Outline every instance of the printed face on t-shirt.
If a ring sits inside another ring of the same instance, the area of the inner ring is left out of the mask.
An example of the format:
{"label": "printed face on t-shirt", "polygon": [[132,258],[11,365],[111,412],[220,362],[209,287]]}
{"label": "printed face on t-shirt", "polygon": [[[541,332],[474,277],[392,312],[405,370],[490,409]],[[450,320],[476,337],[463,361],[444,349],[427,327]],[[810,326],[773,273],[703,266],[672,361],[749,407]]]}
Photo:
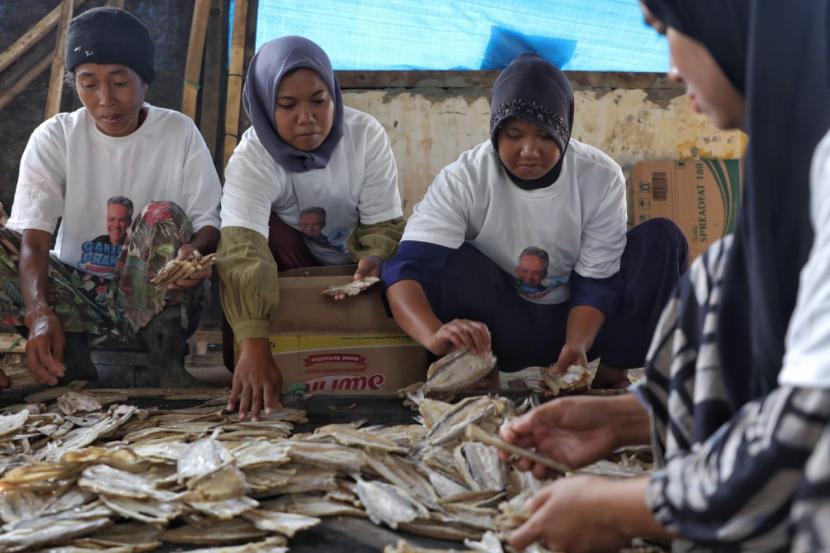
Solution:
{"label": "printed face on t-shirt", "polygon": [[126,232],[131,222],[131,210],[125,205],[110,203],[107,207],[107,232],[110,238],[110,244],[122,244],[126,236]]}
{"label": "printed face on t-shirt", "polygon": [[516,268],[516,277],[524,284],[536,287],[540,287],[544,278],[547,274],[548,264],[544,259],[536,255],[531,254],[527,254],[519,258],[519,263]]}
{"label": "printed face on t-shirt", "polygon": [[321,208],[315,208],[315,210],[304,210],[300,216],[298,225],[301,232],[306,236],[313,239],[321,237],[323,228],[325,227],[325,210]]}

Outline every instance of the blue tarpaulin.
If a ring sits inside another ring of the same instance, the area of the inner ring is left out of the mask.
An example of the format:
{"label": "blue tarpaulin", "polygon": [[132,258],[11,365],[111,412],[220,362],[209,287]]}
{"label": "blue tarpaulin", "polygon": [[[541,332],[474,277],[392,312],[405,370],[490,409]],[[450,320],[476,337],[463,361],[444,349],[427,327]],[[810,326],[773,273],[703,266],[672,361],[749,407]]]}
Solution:
{"label": "blue tarpaulin", "polygon": [[500,69],[520,52],[535,51],[563,69],[601,71],[667,71],[668,57],[666,41],[643,23],[637,0],[305,0],[298,2],[279,0],[259,0],[256,40],[257,48],[270,39],[286,35],[306,36],[321,45],[329,55],[335,68],[341,70],[397,70]]}

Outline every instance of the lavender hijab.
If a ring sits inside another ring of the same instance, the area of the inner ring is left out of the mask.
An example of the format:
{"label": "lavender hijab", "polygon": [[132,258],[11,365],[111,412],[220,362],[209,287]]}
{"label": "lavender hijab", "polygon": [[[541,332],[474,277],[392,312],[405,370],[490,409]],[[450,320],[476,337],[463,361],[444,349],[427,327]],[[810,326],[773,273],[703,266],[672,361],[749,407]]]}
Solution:
{"label": "lavender hijab", "polygon": [[[326,167],[333,152],[343,135],[343,122],[344,110],[340,88],[337,82],[328,56],[317,44],[305,38],[297,36],[287,36],[269,41],[260,48],[249,65],[243,95],[243,105],[261,143],[277,163],[290,172],[303,172]],[[274,119],[278,86],[283,78],[290,72],[300,68],[310,69],[316,72],[328,88],[335,102],[334,120],[330,133],[319,147],[311,151],[302,151],[286,143],[278,134]]]}

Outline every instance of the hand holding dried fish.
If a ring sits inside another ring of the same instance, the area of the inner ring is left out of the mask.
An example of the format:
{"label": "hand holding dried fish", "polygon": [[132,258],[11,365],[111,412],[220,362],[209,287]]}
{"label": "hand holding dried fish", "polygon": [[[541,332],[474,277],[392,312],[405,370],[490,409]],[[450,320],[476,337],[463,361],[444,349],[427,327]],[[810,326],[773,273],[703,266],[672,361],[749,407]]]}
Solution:
{"label": "hand holding dried fish", "polygon": [[186,279],[192,275],[209,267],[213,266],[216,262],[216,254],[210,254],[208,255],[185,260],[174,259],[168,262],[156,275],[151,281],[155,286],[168,286],[180,280]]}
{"label": "hand holding dried fish", "polygon": [[499,437],[485,432],[480,428],[475,425],[471,425],[466,428],[465,433],[468,439],[474,440],[497,448],[508,453],[523,457],[545,466],[561,474],[565,474],[572,469],[550,458],[507,442],[503,440]]}
{"label": "hand holding dried fish", "polygon": [[561,373],[554,372],[553,367],[540,367],[539,369],[546,385],[550,391],[550,394],[555,396],[567,391],[578,391],[588,389],[593,379],[593,373],[588,369],[579,365],[571,365],[567,370]]}
{"label": "hand holding dried fish", "polygon": [[359,294],[380,281],[378,277],[370,276],[360,280],[355,280],[347,284],[339,286],[334,286],[323,290],[322,294],[333,297],[351,297]]}
{"label": "hand holding dried fish", "polygon": [[476,355],[464,349],[459,349],[445,356],[431,364],[427,373],[427,381],[424,387],[424,393],[437,392],[450,392],[465,389],[483,378],[495,367],[496,359],[490,351],[484,355]]}

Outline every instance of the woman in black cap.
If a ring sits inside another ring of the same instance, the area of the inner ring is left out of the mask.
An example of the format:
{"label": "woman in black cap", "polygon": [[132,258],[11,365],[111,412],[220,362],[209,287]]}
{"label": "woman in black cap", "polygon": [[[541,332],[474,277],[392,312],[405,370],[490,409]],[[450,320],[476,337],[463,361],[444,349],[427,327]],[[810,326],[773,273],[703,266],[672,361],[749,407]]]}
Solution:
{"label": "woman in black cap", "polygon": [[479,354],[494,350],[500,371],[512,372],[531,366],[555,365],[560,371],[600,356],[605,370],[595,381],[598,386],[626,382],[624,369],[642,366],[648,343],[664,303],[687,264],[687,242],[678,228],[666,219],[654,219],[628,231],[624,176],[618,164],[594,147],[571,139],[574,110],[572,88],[562,72],[535,54],[524,54],[515,59],[498,77],[491,97],[490,140],[468,151],[440,172],[408,221],[398,253],[383,267],[383,280],[390,307],[400,327],[439,357],[461,347]]}
{"label": "woman in black cap", "polygon": [[[61,377],[94,379],[96,375],[88,354],[88,341],[102,336],[148,347],[153,365],[167,385],[185,384],[191,381],[183,367],[183,338],[197,323],[202,280],[211,275],[208,269],[166,288],[153,286],[148,280],[171,258],[187,259],[214,251],[218,238],[220,186],[210,155],[199,132],[191,120],[180,113],[146,104],[145,93],[155,77],[153,43],[145,26],[129,12],[114,8],[93,8],[73,18],[66,35],[65,66],[73,74],[76,90],[83,107],[72,113],[60,113],[35,129],[23,154],[11,217],[1,230],[2,293],[0,299],[3,326],[19,328],[28,338],[26,354],[28,369],[38,382],[56,384]],[[48,251],[60,219],[51,259]],[[165,359],[176,359],[172,366],[163,369]]]}

